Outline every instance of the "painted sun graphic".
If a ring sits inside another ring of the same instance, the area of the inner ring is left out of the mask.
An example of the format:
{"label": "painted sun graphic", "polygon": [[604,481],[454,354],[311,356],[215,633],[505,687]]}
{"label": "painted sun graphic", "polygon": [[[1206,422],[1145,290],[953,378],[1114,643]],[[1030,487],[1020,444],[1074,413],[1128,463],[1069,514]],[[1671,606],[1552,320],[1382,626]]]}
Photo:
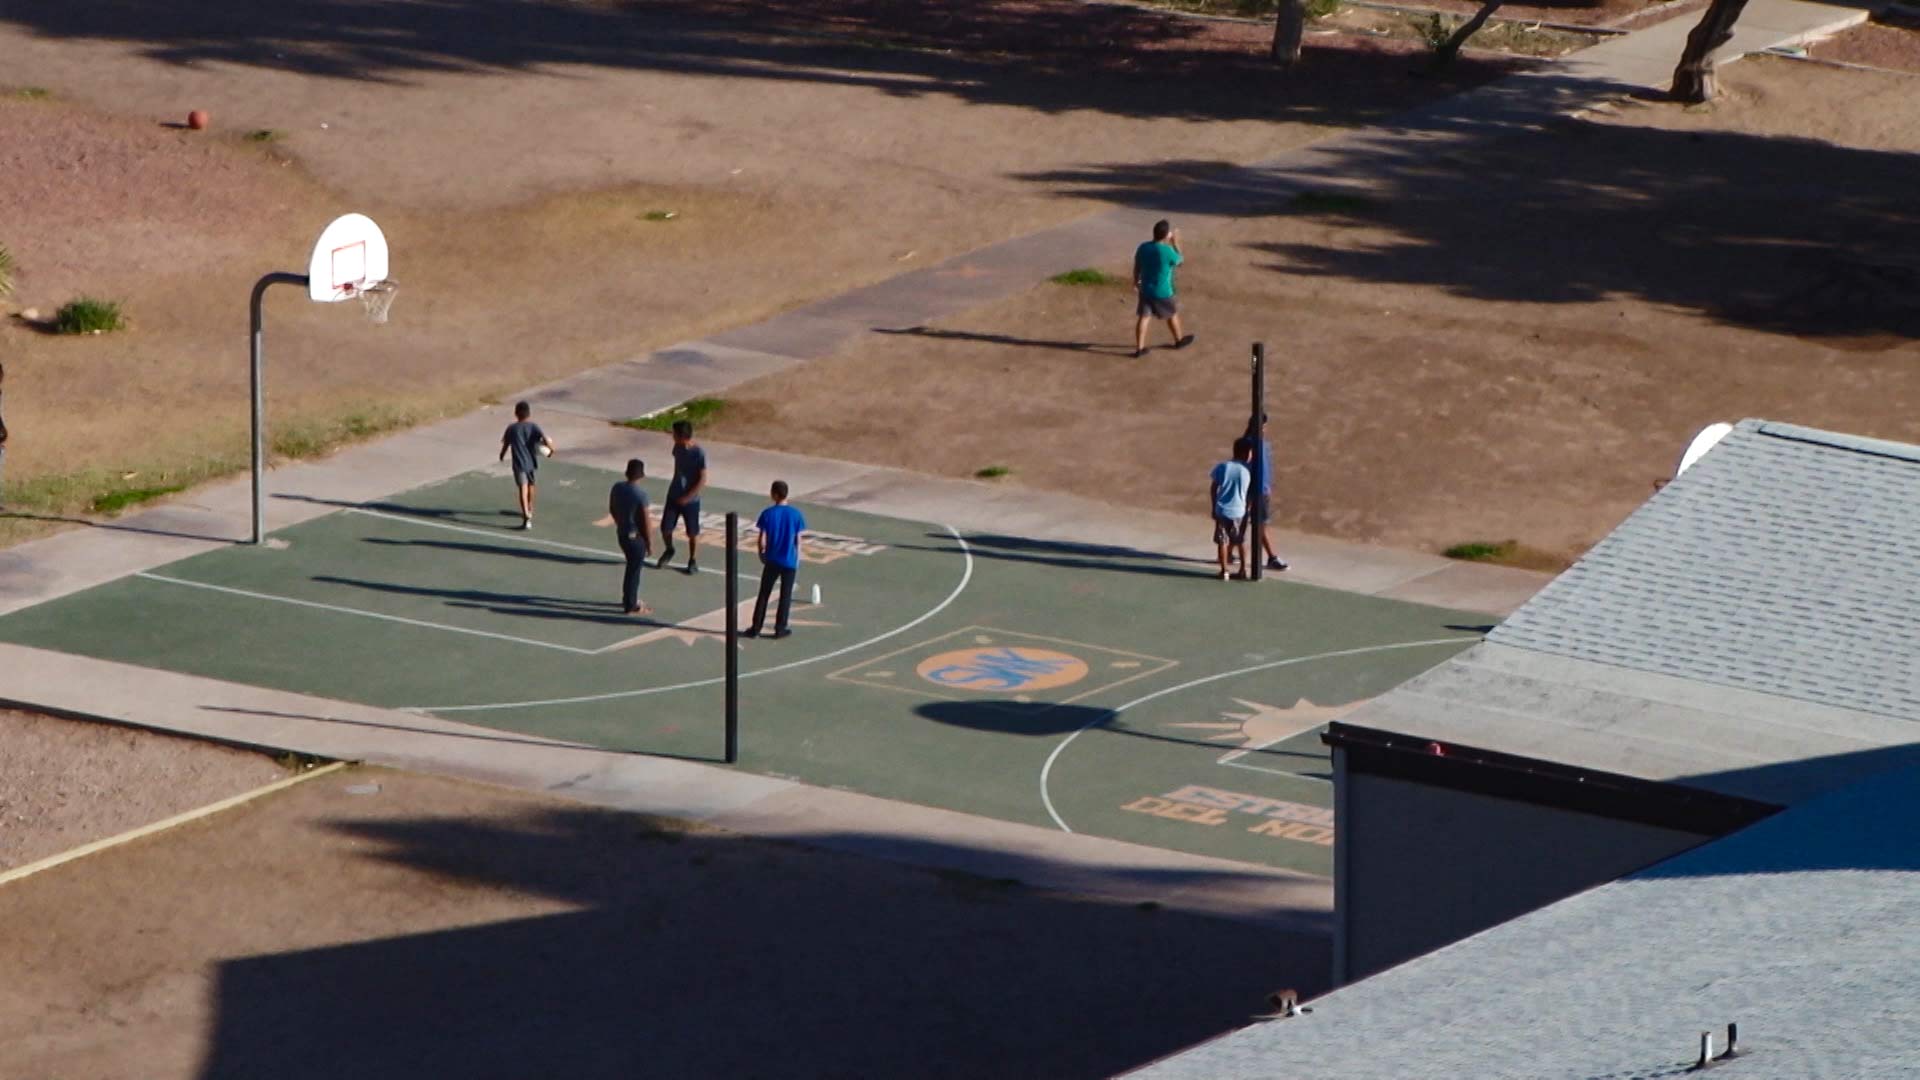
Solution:
{"label": "painted sun graphic", "polygon": [[1234,701],[1248,711],[1242,712],[1222,711],[1222,721],[1175,722],[1170,727],[1216,732],[1206,736],[1208,741],[1233,744],[1236,748],[1221,760],[1228,760],[1271,746],[1300,734],[1314,730],[1353,711],[1371,699],[1364,699],[1335,706],[1318,705],[1303,697],[1293,707],[1284,708],[1238,698]]}

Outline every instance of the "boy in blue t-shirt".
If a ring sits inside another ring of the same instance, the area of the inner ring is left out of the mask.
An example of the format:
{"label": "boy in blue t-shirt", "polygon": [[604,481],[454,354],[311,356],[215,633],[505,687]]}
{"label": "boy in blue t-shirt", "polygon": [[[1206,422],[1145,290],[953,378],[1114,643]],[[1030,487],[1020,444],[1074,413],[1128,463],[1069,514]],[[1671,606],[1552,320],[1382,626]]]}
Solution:
{"label": "boy in blue t-shirt", "polygon": [[790,635],[789,619],[791,600],[799,559],[799,539],[806,526],[801,512],[786,503],[789,487],[785,481],[776,479],[771,486],[772,505],[763,510],[756,521],[758,550],[763,566],[758,594],[751,626],[742,636],[754,638],[760,635],[773,585],[777,580],[780,585],[780,596],[773,637],[779,639]]}

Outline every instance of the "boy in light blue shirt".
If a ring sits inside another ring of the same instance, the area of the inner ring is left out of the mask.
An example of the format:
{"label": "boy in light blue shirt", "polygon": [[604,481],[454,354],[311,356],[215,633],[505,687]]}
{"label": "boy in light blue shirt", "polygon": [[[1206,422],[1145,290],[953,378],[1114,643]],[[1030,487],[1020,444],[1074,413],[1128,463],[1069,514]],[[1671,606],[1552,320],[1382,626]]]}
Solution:
{"label": "boy in light blue shirt", "polygon": [[1246,536],[1248,497],[1252,476],[1248,467],[1252,454],[1252,442],[1241,437],[1233,443],[1233,459],[1218,463],[1210,473],[1210,497],[1218,564],[1218,580],[1229,580],[1229,551],[1230,547],[1241,569],[1234,577],[1246,577]]}

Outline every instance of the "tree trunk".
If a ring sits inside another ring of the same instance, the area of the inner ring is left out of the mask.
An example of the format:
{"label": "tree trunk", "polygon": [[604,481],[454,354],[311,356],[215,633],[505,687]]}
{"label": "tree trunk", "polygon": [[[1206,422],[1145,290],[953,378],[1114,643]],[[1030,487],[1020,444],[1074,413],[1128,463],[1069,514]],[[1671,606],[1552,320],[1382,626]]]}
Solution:
{"label": "tree trunk", "polygon": [[1671,93],[1675,99],[1691,104],[1710,101],[1717,93],[1717,82],[1711,58],[1712,52],[1731,39],[1734,25],[1746,6],[1747,0],[1713,0],[1702,19],[1690,33],[1681,58],[1675,70]]}
{"label": "tree trunk", "polygon": [[1300,61],[1306,14],[1306,0],[1279,0],[1272,50],[1273,62],[1284,69],[1290,69]]}
{"label": "tree trunk", "polygon": [[1466,22],[1442,45],[1435,52],[1433,66],[1436,71],[1443,70],[1452,63],[1467,40],[1478,31],[1502,4],[1505,0],[1485,0],[1479,10]]}

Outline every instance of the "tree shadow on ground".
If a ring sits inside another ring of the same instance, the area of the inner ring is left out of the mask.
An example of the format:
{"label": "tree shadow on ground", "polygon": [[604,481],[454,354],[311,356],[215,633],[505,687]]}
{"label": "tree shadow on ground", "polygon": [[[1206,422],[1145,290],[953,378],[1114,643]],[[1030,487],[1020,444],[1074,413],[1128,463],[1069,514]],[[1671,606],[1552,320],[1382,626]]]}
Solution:
{"label": "tree shadow on ground", "polygon": [[[799,838],[811,850],[609,811],[564,808],[511,819],[399,818],[334,822],[366,856],[424,872],[445,886],[512,893],[565,905],[561,913],[224,961],[217,967],[214,1026],[201,1078],[276,1077],[564,1076],[578,1078],[729,1076],[1107,1077],[1246,1023],[1281,986],[1313,993],[1326,986],[1328,951],[1324,934],[1040,891],[1022,881],[1058,876],[1043,860],[938,841],[838,833]],[[1234,871],[1101,868],[1101,872],[1165,894],[1201,887],[1262,891],[1273,879]],[[878,846],[913,867],[846,854]],[[979,867],[992,875],[917,867]]]}
{"label": "tree shadow on ground", "polygon": [[[1301,766],[1298,775],[1330,780],[1330,751],[1314,742],[1309,750],[1290,749],[1280,744],[1262,745],[1249,735],[1244,746],[1219,737],[1187,736],[1126,725],[1122,713],[1110,708],[997,698],[983,698],[974,700],[929,702],[914,709],[916,715],[942,724],[990,733],[1029,736],[1057,736],[1097,727],[1105,734],[1200,748],[1219,753],[1238,751],[1241,755],[1267,760],[1274,764]],[[1292,733],[1288,738],[1314,739],[1327,728],[1322,723]]]}
{"label": "tree shadow on ground", "polygon": [[1293,170],[1226,169],[1205,160],[1103,165],[1025,175],[1072,197],[1099,197],[1126,206],[1167,206],[1163,178],[1169,174],[1217,177],[1179,195],[1194,210],[1300,223],[1298,228],[1257,226],[1289,238],[1246,244],[1259,263],[1280,274],[1354,283],[1429,286],[1472,300],[1587,305],[1625,298],[1698,313],[1724,324],[1806,337],[1837,348],[1883,349],[1920,336],[1920,201],[1911,196],[1916,157],[1910,154],[1848,148],[1806,139],[1665,130],[1567,119],[1526,130],[1497,122],[1478,132],[1466,125],[1429,124],[1427,138],[1351,140],[1317,149],[1313,165]]}
{"label": "tree shadow on ground", "polygon": [[513,0],[370,4],[360,0],[209,0],[189,5],[130,4],[122,0],[65,0],[56,4],[11,5],[0,16],[47,39],[126,41],[161,63],[237,64],[327,77],[404,84],[414,75],[436,72],[523,71],[573,65],[761,80],[873,87],[898,96],[947,95],[971,102],[1057,111],[1091,109],[1131,116],[1362,121],[1517,68],[1518,63],[1465,60],[1442,82],[1408,78],[1422,63],[1411,51],[1364,41],[1315,42],[1307,73],[1291,79],[1268,63],[1258,33],[1136,8],[1006,0],[933,0],[909,5],[862,0],[646,0],[566,3]]}

